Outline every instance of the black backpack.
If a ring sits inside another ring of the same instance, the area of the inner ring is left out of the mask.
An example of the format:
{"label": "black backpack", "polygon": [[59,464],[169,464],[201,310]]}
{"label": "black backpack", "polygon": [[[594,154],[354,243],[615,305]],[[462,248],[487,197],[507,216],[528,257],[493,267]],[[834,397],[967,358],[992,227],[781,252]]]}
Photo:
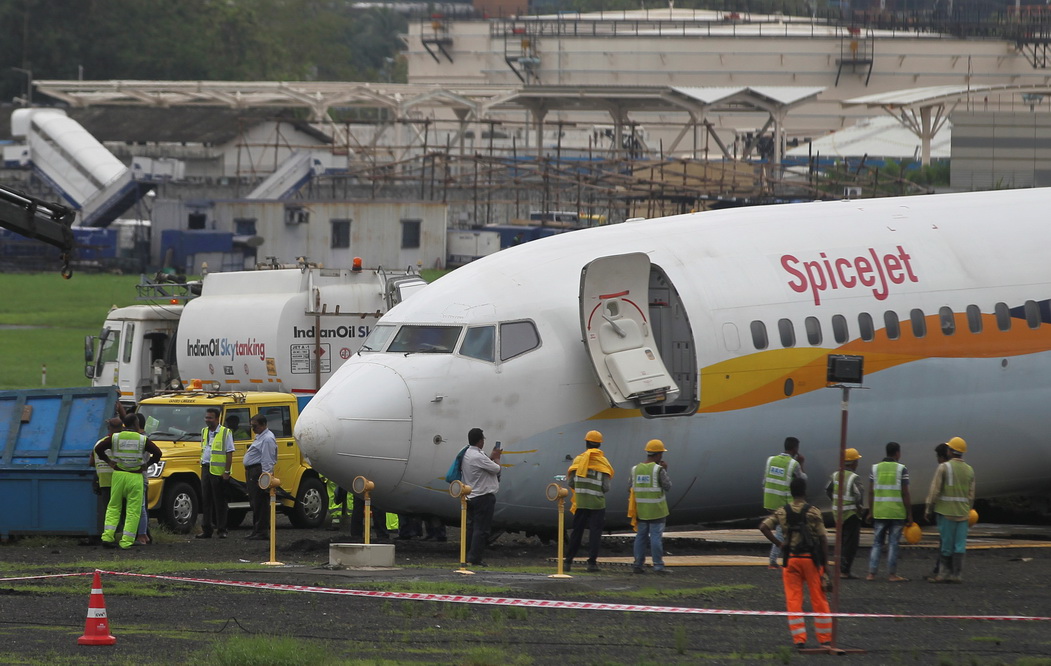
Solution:
{"label": "black backpack", "polygon": [[[797,514],[789,504],[784,505],[787,528],[784,540],[786,546],[783,550],[783,565],[787,568],[790,555],[809,555],[819,567],[823,563],[818,561],[823,554],[818,552],[820,549],[815,539],[806,525],[806,516],[812,505],[806,503]],[[799,533],[802,542],[793,547],[791,545],[793,533]]]}

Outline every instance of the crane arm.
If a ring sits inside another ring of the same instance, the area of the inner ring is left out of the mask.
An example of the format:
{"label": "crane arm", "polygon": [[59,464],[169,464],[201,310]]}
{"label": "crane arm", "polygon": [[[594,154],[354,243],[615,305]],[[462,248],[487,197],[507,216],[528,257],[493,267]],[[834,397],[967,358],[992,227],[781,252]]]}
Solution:
{"label": "crane arm", "polygon": [[63,263],[62,274],[67,278],[71,276],[70,263],[75,243],[71,226],[75,218],[75,211],[65,206],[45,201],[2,186],[0,186],[0,227],[9,229],[24,236],[45,242],[61,250]]}

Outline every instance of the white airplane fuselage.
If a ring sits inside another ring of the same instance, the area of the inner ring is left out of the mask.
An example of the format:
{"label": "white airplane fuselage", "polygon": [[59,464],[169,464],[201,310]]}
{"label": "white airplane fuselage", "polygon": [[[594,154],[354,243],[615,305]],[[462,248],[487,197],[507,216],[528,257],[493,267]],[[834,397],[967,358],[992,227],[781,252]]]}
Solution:
{"label": "white airplane fuselage", "polygon": [[[914,503],[922,502],[935,467],[934,446],[958,434],[966,439],[980,497],[1047,492],[1051,466],[1048,407],[1051,403],[1051,275],[1046,248],[1051,247],[1051,189],[784,205],[700,213],[577,231],[501,251],[444,276],[386,314],[376,327],[396,336],[403,326],[440,327],[453,343],[392,352],[375,336],[327,382],[303,411],[294,434],[315,467],[346,488],[358,474],[375,481],[374,503],[387,511],[457,517],[460,503],[448,495],[444,474],[472,426],[484,429],[487,453],[497,440],[504,449],[495,523],[507,527],[552,531],[558,520],[544,489],[584,448],[584,433],[595,428],[605,435],[602,448],[616,471],[607,501],[606,526],[625,525],[630,467],[645,460],[644,444],[652,438],[664,440],[672,485],[669,522],[683,524],[761,515],[761,478],[767,457],[779,453],[786,435],[800,438],[811,500],[827,507],[823,490],[839,461],[842,391],[825,385],[828,354],[864,356],[864,388],[850,392],[848,445],[861,451],[861,476],[882,459],[887,441],[902,443],[902,461],[911,472]],[[641,306],[636,314],[680,390],[663,406],[611,406],[610,377],[585,346],[593,329],[582,303],[582,271],[595,260],[642,252],[650,261],[649,294],[640,294],[637,285],[608,293]],[[492,326],[498,332],[493,361],[465,356],[468,329]],[[534,348],[502,361],[500,352],[524,349],[521,322],[532,323],[540,341]]]}

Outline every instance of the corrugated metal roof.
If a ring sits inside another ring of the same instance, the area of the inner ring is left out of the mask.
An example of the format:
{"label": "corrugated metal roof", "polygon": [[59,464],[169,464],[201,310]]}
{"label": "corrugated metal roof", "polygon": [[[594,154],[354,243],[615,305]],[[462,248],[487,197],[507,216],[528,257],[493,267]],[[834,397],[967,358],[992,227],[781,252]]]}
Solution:
{"label": "corrugated metal roof", "polygon": [[708,106],[729,100],[734,97],[760,98],[764,101],[771,101],[778,104],[788,106],[805,101],[809,101],[825,90],[824,87],[786,86],[742,86],[738,87],[672,87],[676,92],[688,96]]}
{"label": "corrugated metal roof", "polygon": [[67,114],[79,123],[99,141],[117,141],[133,143],[188,143],[210,145],[221,145],[234,140],[244,131],[262,122],[279,120],[290,124],[300,131],[324,143],[331,142],[330,137],[318,131],[303,120],[289,117],[278,109],[228,109],[212,107],[186,107],[158,108],[125,106],[117,107],[94,106],[85,108],[69,108]]}
{"label": "corrugated metal roof", "polygon": [[[853,126],[817,139],[808,144],[787,150],[786,155],[792,157],[806,157],[811,154],[832,157],[848,158],[865,156],[901,159],[921,159],[921,139],[892,116],[882,116],[865,119]],[[937,159],[950,158],[951,136],[951,124],[947,122],[931,142],[931,157]]]}

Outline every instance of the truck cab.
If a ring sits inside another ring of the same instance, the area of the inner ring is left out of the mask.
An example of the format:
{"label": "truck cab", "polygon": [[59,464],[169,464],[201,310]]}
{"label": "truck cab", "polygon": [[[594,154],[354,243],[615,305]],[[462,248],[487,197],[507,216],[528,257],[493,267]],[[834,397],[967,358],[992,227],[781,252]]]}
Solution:
{"label": "truck cab", "polygon": [[98,336],[88,336],[85,342],[85,374],[92,382],[92,386],[118,386],[120,401],[132,409],[141,399],[167,387],[172,380],[178,379],[178,371],[175,365],[175,344],[177,328],[183,309],[182,305],[169,304],[165,305],[136,305],[111,309]]}
{"label": "truck cab", "polygon": [[221,410],[220,422],[232,430],[235,446],[231,480],[226,489],[229,508],[228,527],[238,526],[250,509],[245,488],[244,455],[254,438],[249,427],[249,420],[257,414],[265,415],[268,427],[276,437],[278,450],[274,474],[282,482],[277,509],[286,513],[296,527],[320,527],[326,518],[328,504],[325,486],[298,446],[292,435],[298,412],[297,400],[292,394],[269,392],[222,392],[203,389],[167,392],[140,402],[138,411],[146,417],[146,435],[162,449],[163,458],[149,469],[147,505],[150,513],[178,533],[189,533],[195,525],[201,506],[201,439],[206,408],[215,407]]}

